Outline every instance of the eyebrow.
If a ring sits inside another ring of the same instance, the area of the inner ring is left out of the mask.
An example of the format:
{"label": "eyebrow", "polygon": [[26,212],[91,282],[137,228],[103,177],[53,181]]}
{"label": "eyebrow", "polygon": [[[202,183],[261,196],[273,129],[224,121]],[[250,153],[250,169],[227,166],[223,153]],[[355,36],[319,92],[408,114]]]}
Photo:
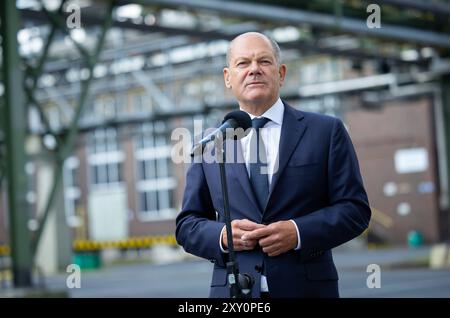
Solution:
{"label": "eyebrow", "polygon": [[[257,57],[258,60],[263,59],[268,59],[275,60],[276,58],[268,54],[264,53],[263,55]],[[237,61],[248,60],[252,59],[252,58],[244,56],[239,56],[234,59],[235,64]]]}

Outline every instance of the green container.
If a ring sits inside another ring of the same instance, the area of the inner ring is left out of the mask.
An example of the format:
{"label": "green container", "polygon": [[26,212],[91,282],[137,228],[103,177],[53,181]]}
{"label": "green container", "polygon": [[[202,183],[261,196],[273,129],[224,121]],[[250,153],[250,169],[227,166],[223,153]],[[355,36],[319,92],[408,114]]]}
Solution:
{"label": "green container", "polygon": [[410,231],[408,234],[407,241],[408,239],[408,245],[411,247],[418,247],[422,245],[423,243],[423,235],[418,231],[413,230],[415,231]]}
{"label": "green container", "polygon": [[100,253],[97,251],[93,251],[91,252],[78,252],[74,253],[74,263],[78,265],[82,269],[86,270],[93,269],[97,269],[101,267],[101,262]]}

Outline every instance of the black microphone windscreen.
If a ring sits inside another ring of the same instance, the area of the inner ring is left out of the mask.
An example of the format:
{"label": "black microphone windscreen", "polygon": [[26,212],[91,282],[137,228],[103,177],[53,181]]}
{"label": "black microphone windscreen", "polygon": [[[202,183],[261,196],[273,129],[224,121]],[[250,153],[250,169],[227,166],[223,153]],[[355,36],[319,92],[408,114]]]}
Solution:
{"label": "black microphone windscreen", "polygon": [[246,130],[251,127],[252,127],[252,122],[250,116],[245,112],[240,110],[236,110],[229,113],[224,117],[223,123],[229,119],[231,118],[235,120],[238,124],[238,127],[235,128],[243,128],[241,129]]}

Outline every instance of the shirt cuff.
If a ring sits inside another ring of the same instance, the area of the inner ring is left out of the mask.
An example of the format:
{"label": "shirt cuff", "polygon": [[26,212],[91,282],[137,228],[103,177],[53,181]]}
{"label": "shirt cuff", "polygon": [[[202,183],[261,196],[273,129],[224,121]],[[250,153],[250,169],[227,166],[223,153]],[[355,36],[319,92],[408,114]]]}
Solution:
{"label": "shirt cuff", "polygon": [[228,250],[226,250],[223,248],[222,241],[223,233],[226,228],[226,226],[224,226],[221,231],[219,238],[219,244],[220,248],[223,253],[228,253]]}
{"label": "shirt cuff", "polygon": [[299,231],[296,223],[292,219],[290,220],[295,226],[295,227],[297,234],[297,245],[295,249],[293,250],[299,250],[301,247],[301,243]]}

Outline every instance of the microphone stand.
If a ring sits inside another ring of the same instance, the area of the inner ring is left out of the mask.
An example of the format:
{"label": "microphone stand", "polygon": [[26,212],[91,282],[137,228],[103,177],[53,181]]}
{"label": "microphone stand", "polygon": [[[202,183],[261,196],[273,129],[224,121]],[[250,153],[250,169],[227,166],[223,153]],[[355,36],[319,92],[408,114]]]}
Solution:
{"label": "microphone stand", "polygon": [[227,275],[230,288],[230,298],[251,298],[254,279],[248,274],[240,274],[238,264],[235,258],[235,254],[233,242],[233,238],[229,205],[228,193],[225,169],[226,158],[225,154],[225,150],[223,146],[223,138],[215,138],[214,142],[216,150],[216,157],[219,165],[222,193],[224,201],[224,209],[229,257],[229,261],[227,263]]}

